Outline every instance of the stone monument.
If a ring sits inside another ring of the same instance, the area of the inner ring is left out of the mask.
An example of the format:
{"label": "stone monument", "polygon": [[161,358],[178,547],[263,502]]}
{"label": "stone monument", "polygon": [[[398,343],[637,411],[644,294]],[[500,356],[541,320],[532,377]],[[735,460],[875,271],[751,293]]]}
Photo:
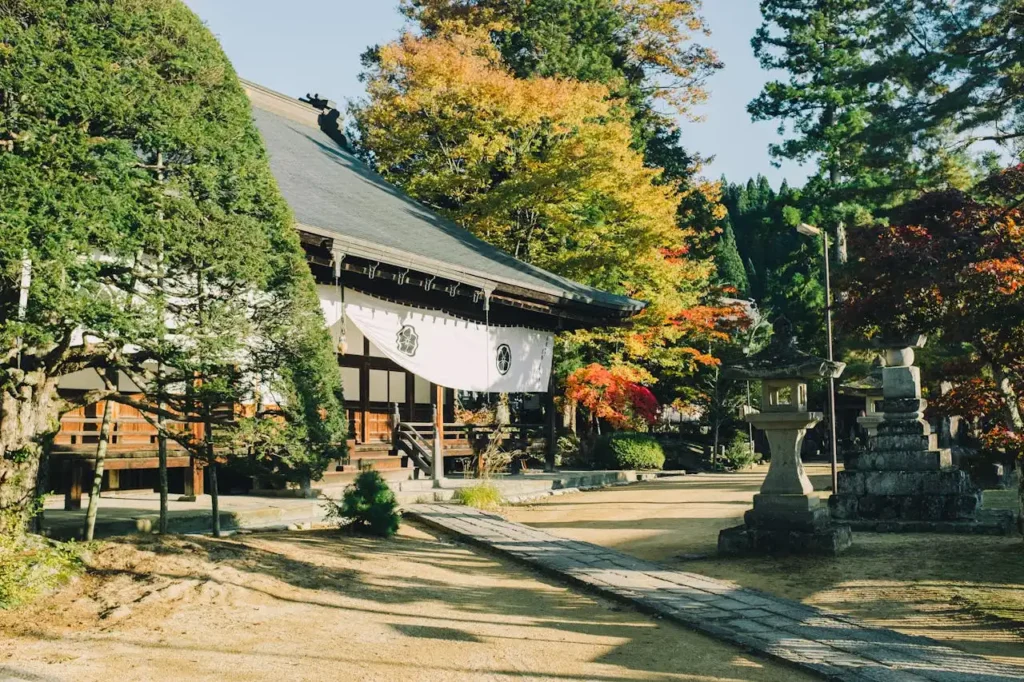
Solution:
{"label": "stone monument", "polygon": [[773,340],[765,350],[751,357],[741,365],[726,370],[737,379],[762,380],[762,411],[744,417],[752,425],[765,431],[771,450],[769,471],[751,509],[746,512],[743,525],[721,530],[718,542],[719,552],[725,554],[779,553],[837,554],[850,546],[852,539],[850,526],[833,524],[828,510],[813,493],[813,487],[805,472],[800,453],[806,431],[823,419],[822,413],[807,411],[807,379],[837,377],[843,372],[844,364],[815,357],[799,350],[789,322],[784,318],[776,322]]}
{"label": "stone monument", "polygon": [[[856,530],[891,531],[985,532],[985,525],[1002,526],[1004,522],[994,517],[986,524],[977,524],[977,513],[980,506],[980,493],[972,484],[967,473],[953,466],[950,450],[939,448],[937,437],[923,416],[927,403],[922,398],[920,368],[914,366],[914,349],[924,346],[925,336],[915,336],[892,344],[885,351],[881,401],[882,420],[863,451],[850,453],[845,457],[845,470],[839,473],[838,490],[829,500],[833,518],[848,523]],[[999,532],[994,526],[990,532]]]}

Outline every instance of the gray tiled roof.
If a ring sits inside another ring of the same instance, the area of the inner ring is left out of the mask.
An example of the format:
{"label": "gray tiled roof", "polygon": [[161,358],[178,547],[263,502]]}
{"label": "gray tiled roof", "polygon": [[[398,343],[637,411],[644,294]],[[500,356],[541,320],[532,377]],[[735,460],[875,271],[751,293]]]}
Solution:
{"label": "gray tiled roof", "polygon": [[[384,180],[318,128],[308,123],[316,118],[312,107],[296,116],[286,108],[292,104],[305,107],[304,102],[267,100],[268,92],[260,89],[260,96],[254,98],[254,119],[269,152],[271,169],[298,222],[332,235],[344,251],[346,242],[383,246],[393,264],[431,272],[431,265],[442,267],[445,273],[464,274],[469,282],[489,281],[497,285],[509,285],[607,309],[635,311],[644,307],[640,302],[577,283],[515,259],[415,201]],[[259,87],[248,84],[251,92]],[[379,259],[389,263],[387,255]]]}

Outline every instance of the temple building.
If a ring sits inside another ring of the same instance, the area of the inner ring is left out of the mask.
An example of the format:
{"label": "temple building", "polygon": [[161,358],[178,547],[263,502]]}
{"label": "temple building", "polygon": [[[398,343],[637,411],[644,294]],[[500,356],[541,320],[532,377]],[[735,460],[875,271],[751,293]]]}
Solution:
{"label": "temple building", "polygon": [[[401,469],[429,468],[431,464],[416,456],[414,440],[433,448],[430,432],[440,432],[440,460],[467,455],[465,438],[459,439],[454,410],[458,392],[528,394],[536,397],[524,404],[543,420],[533,431],[547,441],[548,467],[553,465],[554,415],[550,381],[554,335],[560,331],[621,325],[644,308],[644,303],[577,283],[517,260],[415,201],[377,175],[351,152],[340,129],[341,115],[331,102],[313,96],[300,101],[245,81],[256,125],[268,150],[272,172],[292,210],[338,354],[349,424],[349,462],[337,462],[324,478],[342,482],[360,468]],[[116,406],[105,488],[153,488],[156,480],[156,433],[141,416],[121,406]],[[91,406],[66,415],[54,446],[51,487],[68,495],[68,506],[74,507],[94,449],[103,407]],[[171,491],[191,495],[202,491],[202,468],[180,451],[171,455]],[[93,389],[98,377],[74,376],[62,383],[62,391]],[[408,442],[392,443],[398,424],[410,424]]]}

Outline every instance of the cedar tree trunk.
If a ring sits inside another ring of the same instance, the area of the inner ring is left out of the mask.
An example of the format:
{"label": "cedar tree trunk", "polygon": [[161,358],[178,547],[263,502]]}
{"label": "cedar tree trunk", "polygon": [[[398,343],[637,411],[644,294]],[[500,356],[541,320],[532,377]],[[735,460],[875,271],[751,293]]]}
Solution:
{"label": "cedar tree trunk", "polygon": [[10,369],[4,373],[0,372],[0,533],[19,532],[26,529],[37,495],[36,487],[43,450],[43,444],[58,429],[62,402],[57,394],[56,379],[38,371],[28,372]]}

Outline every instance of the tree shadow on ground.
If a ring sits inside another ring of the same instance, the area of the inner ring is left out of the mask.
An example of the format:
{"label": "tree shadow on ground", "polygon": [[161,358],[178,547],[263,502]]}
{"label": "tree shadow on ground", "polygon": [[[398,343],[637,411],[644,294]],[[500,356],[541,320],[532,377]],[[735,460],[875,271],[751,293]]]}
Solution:
{"label": "tree shadow on ground", "polygon": [[[386,541],[338,531],[315,531],[298,533],[269,533],[219,540],[203,537],[175,538],[118,538],[141,549],[169,556],[195,554],[229,572],[214,572],[203,579],[275,600],[325,609],[343,618],[346,613],[363,612],[385,618],[397,634],[442,642],[477,643],[495,638],[528,641],[572,642],[584,637],[617,642],[598,662],[626,667],[651,679],[681,675],[710,675],[707,679],[766,679],[761,667],[732,650],[726,658],[709,659],[698,652],[713,645],[705,640],[689,655],[667,659],[663,654],[666,638],[685,640],[686,635],[676,626],[622,613],[623,608],[566,588],[560,583],[527,573],[510,562],[473,551],[440,537],[424,539],[400,536]],[[406,605],[441,604],[445,610],[428,624],[407,622],[411,617]],[[379,558],[384,551],[403,572],[383,575],[359,568],[363,559]],[[156,577],[178,580],[182,575],[139,572],[129,567],[96,571],[107,576],[127,575],[136,581]],[[473,576],[473,583],[437,577],[439,568],[445,577],[453,573]],[[588,677],[577,679],[627,680],[635,677]],[[551,629],[564,633],[551,640],[543,639]],[[522,674],[522,671],[486,671],[490,674]],[[343,554],[344,568],[332,560]],[[508,634],[507,630],[522,633],[523,629],[537,634]],[[456,661],[449,670],[460,670]]]}

